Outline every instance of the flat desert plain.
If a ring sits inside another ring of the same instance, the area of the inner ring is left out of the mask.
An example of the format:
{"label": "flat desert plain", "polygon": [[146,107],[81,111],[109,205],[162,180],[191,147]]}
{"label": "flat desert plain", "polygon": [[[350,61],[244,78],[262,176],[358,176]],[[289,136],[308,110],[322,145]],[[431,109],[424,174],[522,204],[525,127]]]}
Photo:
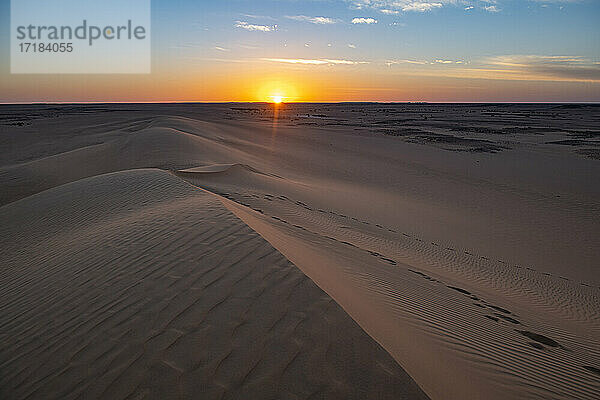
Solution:
{"label": "flat desert plain", "polygon": [[262,399],[600,399],[600,106],[548,104],[156,104],[4,105],[0,107],[0,393],[2,399],[139,399],[143,398]]}

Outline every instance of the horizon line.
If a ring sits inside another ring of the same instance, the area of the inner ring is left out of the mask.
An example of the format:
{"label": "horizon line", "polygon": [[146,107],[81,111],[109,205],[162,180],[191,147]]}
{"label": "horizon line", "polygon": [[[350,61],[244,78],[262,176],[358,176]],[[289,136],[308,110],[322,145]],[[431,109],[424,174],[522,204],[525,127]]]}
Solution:
{"label": "horizon line", "polygon": [[[366,100],[364,101],[304,101],[284,102],[278,103],[279,105],[288,104],[572,104],[595,105],[600,105],[600,101],[386,101]],[[276,103],[265,101],[63,101],[50,101],[46,102],[40,101],[34,101],[32,102],[25,101],[21,102],[0,102],[0,105],[80,105],[107,104],[274,104]]]}

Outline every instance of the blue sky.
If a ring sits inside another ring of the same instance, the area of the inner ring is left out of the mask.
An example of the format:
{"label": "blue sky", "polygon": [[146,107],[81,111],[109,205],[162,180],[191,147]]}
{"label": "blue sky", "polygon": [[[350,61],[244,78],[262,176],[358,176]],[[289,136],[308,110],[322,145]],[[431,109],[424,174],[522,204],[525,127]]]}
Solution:
{"label": "blue sky", "polygon": [[[344,100],[343,94],[332,95],[336,90],[350,82],[362,88],[365,98],[353,94],[347,100],[377,100],[377,93],[389,88],[381,100],[469,101],[469,97],[458,92],[452,97],[447,87],[477,87],[477,94],[471,101],[561,101],[560,95],[564,92],[564,101],[600,101],[600,1],[590,0],[425,0],[421,1],[403,0],[222,0],[218,1],[154,0],[152,6],[153,77],[131,77],[133,94],[131,100],[160,100],[133,84],[147,85],[151,79],[158,93],[171,100],[176,99],[168,90],[170,82],[175,90],[184,86],[185,79],[194,79],[195,94],[179,100],[236,100],[231,88],[221,92],[215,82],[225,79],[223,70],[235,79],[264,80],[270,74],[301,88],[292,100]],[[55,91],[57,100],[65,100],[60,88],[81,98],[81,91],[87,88],[92,100],[108,96],[106,91],[94,92],[100,83],[111,79],[97,76],[69,78],[49,75],[30,77],[29,81],[13,76],[13,83],[9,85],[8,60],[4,55],[0,64],[2,84],[15,100],[34,100],[37,92],[46,100],[52,98],[52,92],[36,90],[30,79]],[[0,46],[3,54],[8,54],[8,0],[0,0],[3,21]],[[316,84],[310,80],[334,81],[325,96],[314,94]],[[493,94],[501,87],[499,80],[514,88],[514,97],[505,91],[496,99]],[[248,87],[239,92],[244,101],[253,99],[247,91],[258,90]],[[418,94],[419,80],[427,89],[422,95]],[[439,85],[441,96],[435,98],[435,85]]]}

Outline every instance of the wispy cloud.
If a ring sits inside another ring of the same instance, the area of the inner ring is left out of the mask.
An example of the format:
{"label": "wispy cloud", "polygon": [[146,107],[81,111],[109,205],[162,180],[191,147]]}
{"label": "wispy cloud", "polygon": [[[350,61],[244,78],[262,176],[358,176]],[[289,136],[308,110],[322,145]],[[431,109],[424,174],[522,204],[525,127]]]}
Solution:
{"label": "wispy cloud", "polygon": [[378,21],[376,19],[369,17],[359,17],[351,19],[352,24],[376,24]]}
{"label": "wispy cloud", "polygon": [[292,64],[311,65],[350,65],[367,64],[370,62],[364,61],[359,61],[339,59],[304,59],[274,58],[264,58],[261,60],[272,62]]}
{"label": "wispy cloud", "polygon": [[502,55],[470,61],[437,59],[432,61],[416,60],[394,60],[385,62],[388,66],[405,64],[403,72],[409,75],[480,79],[524,81],[584,82],[600,82],[600,62],[585,57],[556,55],[551,56],[533,55]]}
{"label": "wispy cloud", "polygon": [[220,46],[214,46],[213,49],[224,52],[228,52],[231,50]]}
{"label": "wispy cloud", "polygon": [[399,59],[401,60],[389,60],[384,63],[389,66],[393,65],[402,64],[424,65],[445,64],[443,65],[454,64],[464,64],[465,62],[461,60],[453,60],[439,59],[435,59],[431,61],[423,60]]}
{"label": "wispy cloud", "polygon": [[269,32],[274,31],[277,29],[277,25],[270,26],[266,25],[263,25],[251,24],[245,21],[236,21],[235,26],[235,27],[244,29],[250,31],[254,31]]}
{"label": "wispy cloud", "polygon": [[408,64],[425,65],[429,63],[428,62],[423,60],[421,60],[399,59],[401,60],[390,60],[386,61],[386,65],[390,66],[398,64]]}
{"label": "wispy cloud", "polygon": [[402,7],[403,12],[404,11],[410,11],[423,12],[430,11],[436,8],[440,8],[444,5],[441,3],[417,2],[413,2],[411,3],[406,5]]}
{"label": "wispy cloud", "polygon": [[247,14],[242,14],[242,16],[253,19],[270,20],[276,20],[274,17],[266,15]]}
{"label": "wispy cloud", "polygon": [[485,11],[496,13],[501,11],[498,7],[494,5],[489,5],[491,6],[485,6],[483,7]]}
{"label": "wispy cloud", "polygon": [[551,56],[529,55],[507,55],[488,58],[484,60],[485,64],[498,68],[504,72],[512,74],[532,75],[541,77],[548,79],[588,81],[600,81],[600,62],[591,60],[580,56],[571,56],[555,55]]}
{"label": "wispy cloud", "polygon": [[319,16],[312,17],[303,15],[298,15],[294,16],[286,16],[286,18],[293,20],[304,22],[308,22],[310,23],[323,25],[330,24],[335,24],[336,20],[332,18],[329,17]]}
{"label": "wispy cloud", "polygon": [[461,0],[437,0],[433,1],[421,0],[348,0],[354,9],[374,9],[385,14],[396,14],[402,12],[426,12],[438,8],[440,8],[447,4],[455,5],[460,3],[464,4],[469,2]]}

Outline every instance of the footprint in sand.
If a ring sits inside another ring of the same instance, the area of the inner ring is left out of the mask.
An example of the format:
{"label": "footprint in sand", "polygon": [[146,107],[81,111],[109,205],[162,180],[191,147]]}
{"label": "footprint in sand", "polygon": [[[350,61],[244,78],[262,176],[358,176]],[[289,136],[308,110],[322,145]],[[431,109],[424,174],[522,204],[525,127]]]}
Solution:
{"label": "footprint in sand", "polygon": [[380,257],[382,260],[392,265],[397,265],[397,262],[394,260],[384,257]]}
{"label": "footprint in sand", "polygon": [[515,330],[515,331],[520,333],[525,336],[535,341],[554,348],[561,347],[559,343],[554,340],[543,335],[534,333],[529,331],[521,330]]}
{"label": "footprint in sand", "polygon": [[513,314],[510,311],[498,306],[493,305],[489,304],[488,306],[491,308],[492,308],[505,314]]}
{"label": "footprint in sand", "polygon": [[449,288],[453,290],[455,290],[461,293],[468,295],[472,295],[472,293],[464,289],[452,286],[446,286]]}

